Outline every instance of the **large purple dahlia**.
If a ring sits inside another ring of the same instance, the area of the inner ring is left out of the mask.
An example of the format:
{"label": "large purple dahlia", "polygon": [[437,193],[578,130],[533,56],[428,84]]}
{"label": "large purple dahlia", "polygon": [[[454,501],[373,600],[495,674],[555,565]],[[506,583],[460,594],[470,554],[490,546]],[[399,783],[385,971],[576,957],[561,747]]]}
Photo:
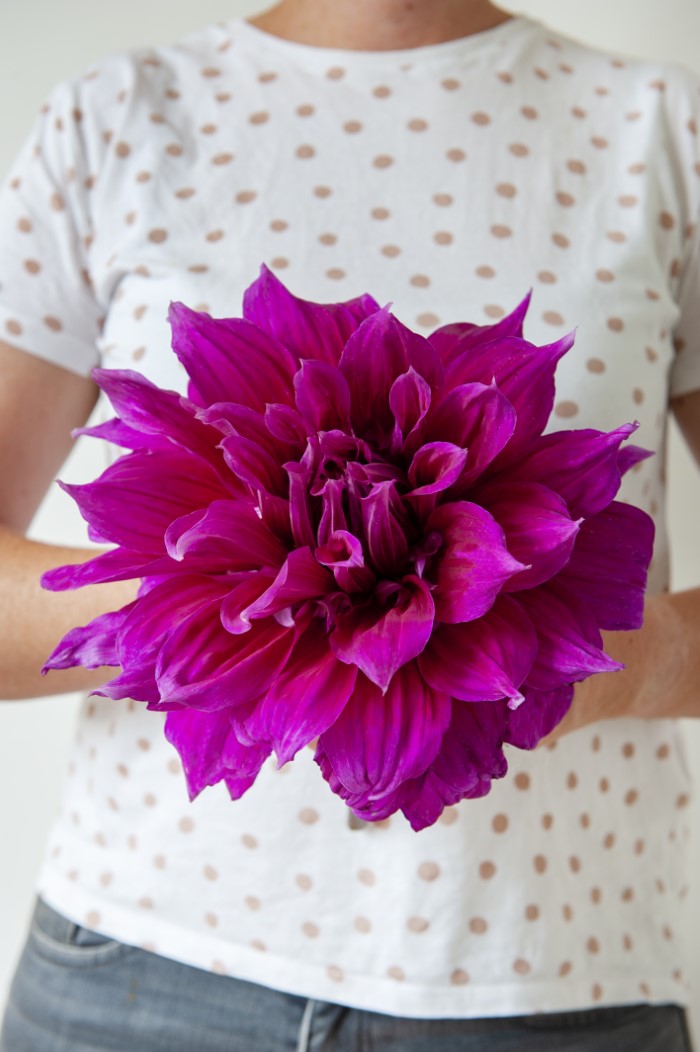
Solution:
{"label": "large purple dahlia", "polygon": [[318,736],[315,759],[330,787],[361,818],[378,821],[401,809],[416,831],[433,823],[448,804],[484,794],[507,769],[503,743],[530,749],[561,720],[571,703],[574,681],[621,666],[604,653],[600,631],[639,628],[653,540],[653,521],[638,508],[614,500],[624,471],[649,453],[624,443],[637,425],[625,424],[608,433],[590,429],[542,434],[553,406],[555,364],[573,344],[573,332],[549,346],[533,346],[521,333],[530,295],[510,315],[493,325],[448,324],[423,339],[368,295],[332,305],[295,298],[264,264],[243,298],[243,318],[214,319],[174,301],[169,310],[173,348],[190,378],[187,398],[160,388],[132,371],[96,370],[93,375],[116,409],[116,419],[86,431],[129,450],[91,484],[64,487],[76,500],[93,539],[116,546],[82,565],[56,568],[42,582],[54,591],[112,580],[142,578],[137,600],[67,633],[44,668],[122,666],[119,674],[95,694],[141,700],[151,709],[167,711],[165,735],[182,756],[190,797],[222,779],[235,800],[249,788],[272,751],[282,765]]}

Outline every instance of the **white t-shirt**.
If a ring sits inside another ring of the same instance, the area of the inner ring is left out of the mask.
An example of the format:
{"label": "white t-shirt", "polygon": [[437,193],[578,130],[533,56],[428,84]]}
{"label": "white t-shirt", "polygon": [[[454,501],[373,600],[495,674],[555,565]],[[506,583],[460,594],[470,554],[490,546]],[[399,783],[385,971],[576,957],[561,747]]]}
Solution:
{"label": "white t-shirt", "polygon": [[[95,363],[140,370],[160,385],[183,390],[185,377],[170,348],[166,311],[171,298],[221,317],[240,316],[242,294],[265,261],[297,296],[329,303],[368,292],[423,335],[450,321],[488,322],[510,311],[534,287],[524,335],[535,343],[549,343],[577,325],[576,345],[558,366],[556,407],[548,430],[641,422],[633,441],[658,452],[627,475],[620,495],[652,513],[658,528],[649,591],[668,588],[664,455],[668,395],[700,387],[699,80],[679,66],[618,58],[575,42],[526,17],[517,17],[489,31],[439,44],[384,53],[329,49],[280,40],[239,19],[207,27],[172,46],[113,54],[54,89],[0,191],[0,337],[82,375]],[[270,760],[245,798],[233,804],[220,784],[189,804],[178,757],[162,735],[162,717],[136,702],[84,699],[63,802],[37,886],[50,903],[79,922],[180,961],[299,994],[400,1015],[479,1017],[643,1001],[688,1003],[684,956],[690,775],[676,721],[609,721],[571,734],[550,750],[508,750],[510,773],[486,797],[449,808],[434,827],[415,834],[401,815],[358,830],[349,828],[346,807],[328,789],[306,748],[278,773]]]}

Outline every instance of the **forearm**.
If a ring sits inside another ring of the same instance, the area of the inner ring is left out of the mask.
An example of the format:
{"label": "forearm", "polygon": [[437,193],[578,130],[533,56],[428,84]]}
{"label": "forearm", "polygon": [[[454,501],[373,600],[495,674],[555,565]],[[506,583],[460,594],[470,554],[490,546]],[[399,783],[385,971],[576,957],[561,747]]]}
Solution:
{"label": "forearm", "polygon": [[603,632],[604,650],[612,657],[625,665],[624,670],[594,675],[576,685],[573,703],[567,716],[547,741],[600,720],[631,717],[649,719],[700,717],[700,587],[684,591],[647,597],[643,624],[640,629],[624,632]]}
{"label": "forearm", "polygon": [[85,550],[48,545],[31,541],[0,525],[0,700],[19,699],[93,689],[118,673],[112,667],[93,670],[79,668],[51,671],[43,678],[40,669],[63,635],[73,627],[86,624],[99,614],[122,607],[135,598],[138,582],[130,581],[96,585],[74,591],[53,593],[41,588],[40,579],[43,572],[58,565],[83,562],[96,554],[95,550]]}

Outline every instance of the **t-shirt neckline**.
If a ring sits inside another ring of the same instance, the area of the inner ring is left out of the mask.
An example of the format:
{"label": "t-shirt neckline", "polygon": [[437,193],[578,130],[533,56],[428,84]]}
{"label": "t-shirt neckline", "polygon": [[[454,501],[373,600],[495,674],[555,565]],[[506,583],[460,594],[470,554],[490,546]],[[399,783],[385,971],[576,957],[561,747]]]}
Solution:
{"label": "t-shirt neckline", "polygon": [[228,21],[225,25],[241,40],[258,50],[262,49],[303,62],[335,63],[349,66],[353,64],[365,67],[377,66],[449,62],[453,60],[486,53],[496,46],[501,46],[538,23],[523,14],[517,14],[493,27],[469,35],[431,44],[401,49],[373,50],[361,50],[320,46],[289,40],[270,33],[252,24],[241,16]]}

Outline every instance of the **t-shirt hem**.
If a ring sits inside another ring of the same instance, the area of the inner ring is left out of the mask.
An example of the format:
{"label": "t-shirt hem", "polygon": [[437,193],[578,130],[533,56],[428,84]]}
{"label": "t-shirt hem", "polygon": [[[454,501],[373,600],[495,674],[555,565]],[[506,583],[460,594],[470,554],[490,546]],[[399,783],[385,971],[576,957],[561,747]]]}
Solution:
{"label": "t-shirt hem", "polygon": [[0,339],[40,359],[61,367],[75,374],[85,377],[89,376],[91,369],[100,364],[100,357],[95,345],[84,341],[66,332],[52,332],[47,335],[47,330],[37,318],[24,315],[0,303]]}
{"label": "t-shirt hem", "polygon": [[[97,895],[53,873],[47,863],[39,876],[37,891],[50,906],[82,925],[92,911],[107,919],[97,929],[103,934],[147,951],[155,943],[157,954],[190,966],[254,983],[292,995],[331,1002],[366,1011],[411,1018],[497,1018],[644,1003],[690,1005],[690,994],[683,983],[665,976],[652,976],[643,972],[608,976],[598,973],[578,979],[525,980],[487,985],[473,981],[448,986],[413,984],[409,978],[401,980],[349,973],[331,962],[327,966],[279,957],[267,951],[229,943],[208,932],[190,932],[154,915],[148,918],[148,940],[144,939],[143,919],[121,904]],[[595,998],[591,995],[594,984],[602,991]]]}

